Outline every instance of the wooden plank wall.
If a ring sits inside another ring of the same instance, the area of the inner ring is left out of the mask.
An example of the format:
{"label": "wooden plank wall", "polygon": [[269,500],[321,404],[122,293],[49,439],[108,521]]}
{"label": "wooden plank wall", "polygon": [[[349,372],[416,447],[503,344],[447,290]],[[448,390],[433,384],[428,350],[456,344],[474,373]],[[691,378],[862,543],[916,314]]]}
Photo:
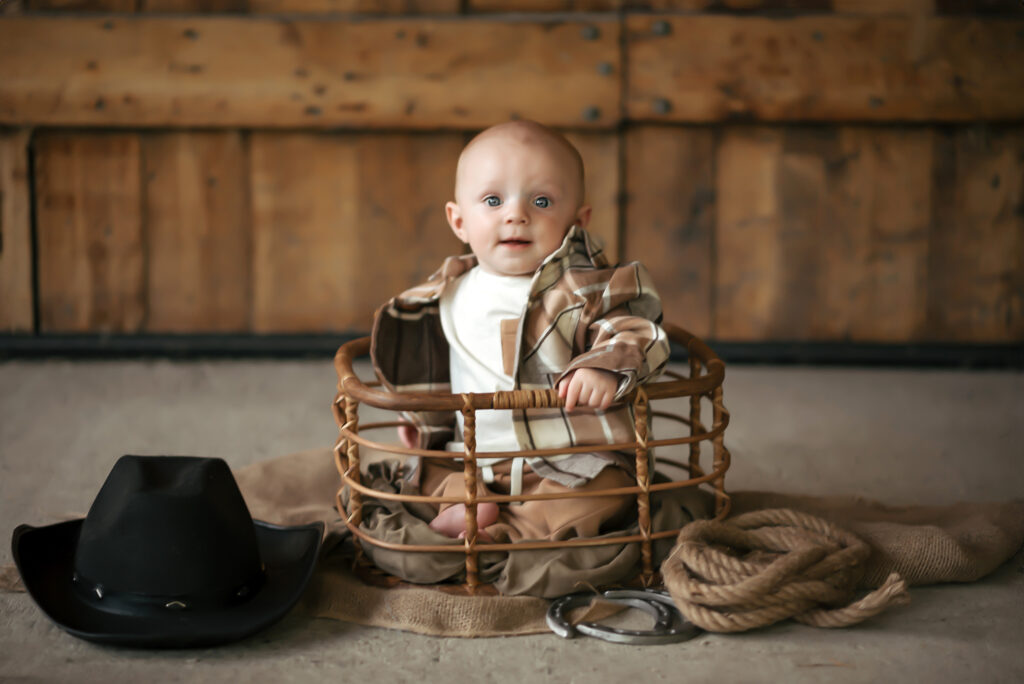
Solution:
{"label": "wooden plank wall", "polygon": [[615,256],[645,261],[662,293],[668,318],[711,340],[1013,343],[1024,340],[1024,27],[1024,16],[1014,3],[937,0],[312,0],[21,0],[0,12],[0,294],[0,332],[27,334],[100,333],[284,333],[365,331],[379,302],[431,273],[444,256],[461,250],[442,218],[460,148],[476,130],[512,116],[534,117],[563,130],[584,155],[594,228]]}
{"label": "wooden plank wall", "polygon": [[34,323],[32,280],[33,257],[31,239],[29,173],[29,131],[23,130],[0,133],[0,330],[32,331]]}
{"label": "wooden plank wall", "polygon": [[[1024,340],[1024,128],[1015,125],[956,128],[833,126],[803,127],[750,125],[713,130],[704,128],[645,128],[629,132],[626,173],[630,190],[626,216],[625,256],[646,258],[662,291],[668,315],[713,338],[741,341],[777,340],[907,342],[929,341],[988,342]],[[672,246],[660,262],[647,259],[659,243]],[[653,184],[644,179],[654,167],[663,175]],[[661,199],[682,186],[690,189],[666,202]]]}

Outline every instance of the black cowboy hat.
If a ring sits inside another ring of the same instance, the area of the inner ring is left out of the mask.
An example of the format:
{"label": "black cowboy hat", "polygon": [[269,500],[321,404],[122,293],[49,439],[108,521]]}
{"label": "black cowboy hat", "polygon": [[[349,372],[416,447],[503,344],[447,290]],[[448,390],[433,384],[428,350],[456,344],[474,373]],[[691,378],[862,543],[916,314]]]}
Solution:
{"label": "black cowboy hat", "polygon": [[213,645],[243,638],[279,620],[296,603],[313,571],[323,532],[323,522],[286,528],[252,520],[227,463],[217,458],[124,456],[117,461],[85,518],[37,528],[22,524],[13,532],[13,555],[28,592],[47,616],[72,635],[95,642],[148,647],[193,647]]}

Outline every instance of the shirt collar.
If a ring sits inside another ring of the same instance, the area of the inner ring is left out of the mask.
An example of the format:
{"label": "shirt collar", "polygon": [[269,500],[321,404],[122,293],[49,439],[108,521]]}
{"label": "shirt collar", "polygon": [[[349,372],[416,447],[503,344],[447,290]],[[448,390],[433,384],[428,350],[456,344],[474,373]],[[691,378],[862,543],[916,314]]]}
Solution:
{"label": "shirt collar", "polygon": [[602,268],[608,265],[604,255],[602,242],[595,236],[591,235],[577,224],[572,224],[561,245],[544,260],[535,275],[535,287],[544,287],[545,283],[556,279],[573,265],[578,265],[582,263]]}

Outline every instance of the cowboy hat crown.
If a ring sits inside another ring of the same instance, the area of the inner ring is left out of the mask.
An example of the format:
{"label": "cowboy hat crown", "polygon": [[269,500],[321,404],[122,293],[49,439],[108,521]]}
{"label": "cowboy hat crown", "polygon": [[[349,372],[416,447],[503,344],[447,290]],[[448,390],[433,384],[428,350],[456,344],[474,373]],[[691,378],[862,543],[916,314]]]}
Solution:
{"label": "cowboy hat crown", "polygon": [[74,582],[101,601],[125,600],[181,609],[201,603],[212,608],[231,604],[255,591],[262,579],[262,569],[253,521],[229,469],[223,460],[210,458],[125,456],[119,459],[98,494],[83,523],[76,552]]}

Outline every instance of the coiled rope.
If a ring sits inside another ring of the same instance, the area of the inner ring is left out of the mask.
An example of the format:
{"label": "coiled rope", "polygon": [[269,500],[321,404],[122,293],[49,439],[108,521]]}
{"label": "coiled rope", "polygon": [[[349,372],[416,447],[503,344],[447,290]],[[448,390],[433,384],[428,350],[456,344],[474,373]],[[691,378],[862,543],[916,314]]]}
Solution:
{"label": "coiled rope", "polygon": [[694,521],[681,530],[675,548],[660,568],[667,588],[679,609],[691,623],[713,632],[743,632],[790,618],[815,627],[846,627],[878,614],[890,605],[908,602],[905,582],[897,573],[890,574],[882,586],[858,600],[854,600],[856,587],[864,572],[864,563],[871,552],[867,544],[858,537],[818,517],[789,509],[768,509],[740,515],[725,521]]}

